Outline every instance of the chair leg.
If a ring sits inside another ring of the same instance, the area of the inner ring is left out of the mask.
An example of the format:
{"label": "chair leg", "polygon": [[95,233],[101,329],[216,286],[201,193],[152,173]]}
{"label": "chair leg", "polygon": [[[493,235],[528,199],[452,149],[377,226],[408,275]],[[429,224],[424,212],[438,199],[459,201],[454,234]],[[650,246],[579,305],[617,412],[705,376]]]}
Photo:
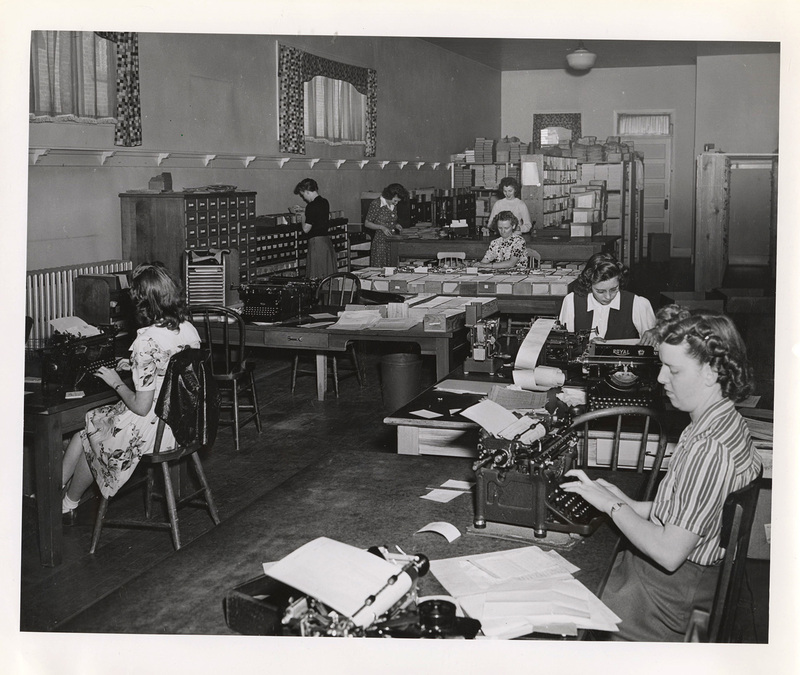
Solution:
{"label": "chair leg", "polygon": [[338,370],[337,361],[337,356],[333,355],[329,357],[332,361],[333,372],[334,378],[334,385],[335,395],[338,399],[339,395]]}
{"label": "chair leg", "polygon": [[147,467],[147,475],[145,495],[145,513],[146,519],[150,519],[152,510],[152,502],[154,483],[154,474],[152,466]]}
{"label": "chair leg", "polygon": [[292,377],[291,384],[291,393],[295,392],[296,381],[299,359],[299,354],[295,353],[293,361]]}
{"label": "chair leg", "polygon": [[163,479],[165,486],[165,494],[173,542],[175,550],[179,550],[181,546],[178,525],[177,507],[172,483],[169,471],[168,462],[161,463]]}
{"label": "chair leg", "polygon": [[214,503],[211,491],[206,479],[206,477],[200,459],[195,452],[191,456],[197,475],[199,481],[204,490],[205,498],[211,517],[216,526],[221,522],[220,521],[215,503]]}
{"label": "chair leg", "polygon": [[233,412],[233,430],[234,436],[235,452],[239,452],[239,415],[238,384],[234,380],[232,388]]}
{"label": "chair leg", "polygon": [[260,410],[258,406],[258,403],[254,376],[251,370],[249,374],[251,398],[253,403],[257,432],[261,433],[262,429],[262,425],[260,417]]}
{"label": "chair leg", "polygon": [[357,379],[360,386],[363,387],[364,385],[364,379],[362,376],[360,364],[357,355],[357,348],[354,343],[350,343],[348,350],[351,356],[355,369]]}
{"label": "chair leg", "polygon": [[94,527],[89,553],[94,554],[98,543],[103,525],[103,521],[108,507],[108,500],[106,497],[102,497],[99,505]]}

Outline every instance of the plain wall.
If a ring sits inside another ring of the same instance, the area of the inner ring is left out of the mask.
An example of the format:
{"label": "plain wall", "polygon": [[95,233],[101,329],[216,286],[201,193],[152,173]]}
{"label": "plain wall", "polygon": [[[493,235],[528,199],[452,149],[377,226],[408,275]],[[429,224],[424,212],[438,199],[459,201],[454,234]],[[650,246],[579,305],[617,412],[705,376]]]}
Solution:
{"label": "plain wall", "polygon": [[[413,38],[321,37],[140,33],[140,91],[142,102],[143,151],[279,156],[277,136],[277,40],[355,66],[376,68],[378,77],[378,124],[377,159],[448,163],[451,154],[472,146],[476,136],[498,137],[500,130],[500,72]],[[172,175],[174,190],[222,183],[257,192],[257,214],[285,212],[288,205],[301,202],[291,191],[303,177],[314,177],[334,210],[343,210],[351,222],[360,222],[360,193],[380,190],[389,183],[400,182],[408,188],[450,187],[450,171],[432,166],[357,170],[306,168],[261,169],[161,168],[154,166],[113,166],[113,161],[107,166],[29,166],[27,268],[34,269],[91,262],[121,257],[119,192],[147,188],[149,179],[167,169]],[[114,150],[112,125],[29,124],[30,148],[91,148]],[[306,157],[362,158],[363,148],[309,144]],[[472,87],[484,94],[475,97]]]}
{"label": "plain wall", "polygon": [[502,135],[515,135],[528,143],[531,139],[534,113],[580,112],[583,136],[596,136],[601,142],[614,133],[614,111],[645,111],[662,110],[673,112],[673,167],[671,207],[672,247],[674,252],[686,256],[690,254],[692,238],[694,179],[695,113],[695,68],[691,66],[634,68],[596,68],[582,75],[573,75],[564,70],[522,71],[502,73]]}

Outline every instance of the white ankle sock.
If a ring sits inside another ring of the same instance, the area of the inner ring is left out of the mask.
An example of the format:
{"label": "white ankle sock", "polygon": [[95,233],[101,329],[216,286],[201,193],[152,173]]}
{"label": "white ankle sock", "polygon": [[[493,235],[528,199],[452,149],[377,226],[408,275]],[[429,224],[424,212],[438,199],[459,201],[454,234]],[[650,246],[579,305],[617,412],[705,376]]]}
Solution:
{"label": "white ankle sock", "polygon": [[80,501],[74,501],[65,494],[62,500],[62,513],[67,513],[75,509],[79,505]]}

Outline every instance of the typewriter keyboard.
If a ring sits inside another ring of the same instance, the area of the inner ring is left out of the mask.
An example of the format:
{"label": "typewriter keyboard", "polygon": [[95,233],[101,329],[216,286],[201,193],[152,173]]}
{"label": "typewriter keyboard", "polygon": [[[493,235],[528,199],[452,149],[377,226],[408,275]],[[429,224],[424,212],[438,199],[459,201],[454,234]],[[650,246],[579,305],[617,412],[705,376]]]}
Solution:
{"label": "typewriter keyboard", "polygon": [[568,523],[588,524],[595,518],[603,514],[578,494],[566,492],[558,486],[553,486],[548,494],[547,499],[548,506],[560,517]]}
{"label": "typewriter keyboard", "polygon": [[591,411],[619,406],[633,406],[652,407],[654,404],[654,398],[648,395],[644,396],[629,395],[629,396],[622,395],[618,396],[593,396],[590,394],[588,398],[588,409]]}
{"label": "typewriter keyboard", "polygon": [[276,320],[280,319],[280,308],[275,305],[245,305],[241,315],[247,320]]}

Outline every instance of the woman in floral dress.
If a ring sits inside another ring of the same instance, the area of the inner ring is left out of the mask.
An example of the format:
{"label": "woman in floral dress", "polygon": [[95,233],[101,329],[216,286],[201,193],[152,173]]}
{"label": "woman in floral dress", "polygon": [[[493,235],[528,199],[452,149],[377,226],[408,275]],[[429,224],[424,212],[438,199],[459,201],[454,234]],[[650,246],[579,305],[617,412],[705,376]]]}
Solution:
{"label": "woman in floral dress", "polygon": [[[99,407],[87,412],[85,428],[73,436],[65,452],[62,465],[62,483],[67,489],[62,502],[62,512],[68,524],[74,521],[75,510],[84,492],[95,481],[104,497],[112,497],[130,477],[142,455],[153,453],[158,419],[154,410],[169,361],[172,355],[186,348],[200,348],[200,338],[194,326],[185,319],[185,309],[180,284],[161,263],[139,265],[133,272],[130,290],[140,328],[131,346],[130,366],[133,388],[125,384],[116,369],[101,367],[95,374],[117,392],[121,400],[114,404]],[[162,438],[162,449],[174,448],[175,441],[171,430],[167,425]]]}
{"label": "woman in floral dress", "polygon": [[384,267],[390,265],[389,248],[387,236],[392,234],[393,228],[399,231],[403,228],[399,225],[396,206],[399,202],[409,197],[409,193],[401,184],[393,183],[384,188],[380,197],[370,204],[364,224],[366,228],[373,231],[373,237],[370,249],[370,267]]}
{"label": "woman in floral dress", "polygon": [[506,269],[514,267],[525,261],[527,256],[526,243],[519,233],[519,221],[515,215],[509,211],[501,211],[490,225],[490,229],[495,229],[501,236],[491,242],[487,251],[480,263],[480,267],[487,267],[495,269]]}

